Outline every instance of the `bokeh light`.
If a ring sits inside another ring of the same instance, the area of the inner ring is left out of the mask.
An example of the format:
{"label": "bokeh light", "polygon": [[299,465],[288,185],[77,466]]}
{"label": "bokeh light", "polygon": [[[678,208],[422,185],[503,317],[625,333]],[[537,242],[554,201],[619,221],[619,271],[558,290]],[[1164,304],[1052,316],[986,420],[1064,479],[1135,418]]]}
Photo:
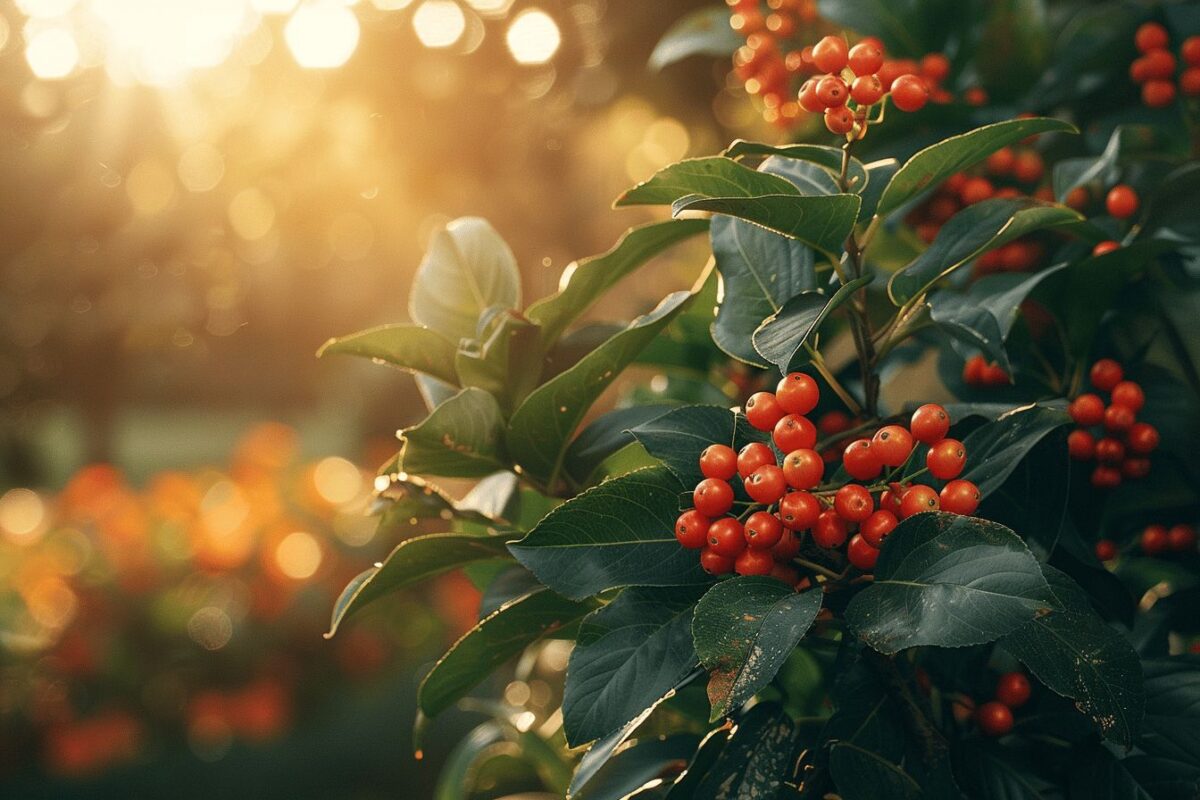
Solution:
{"label": "bokeh light", "polygon": [[307,532],[295,531],[283,538],[276,548],[275,555],[277,566],[284,575],[295,580],[302,580],[312,577],[320,567],[322,559],[321,547],[316,538]]}
{"label": "bokeh light", "polygon": [[363,477],[358,467],[348,460],[340,457],[329,457],[319,461],[314,470],[314,481],[317,491],[326,502],[335,505],[342,505],[355,499],[363,489]]}
{"label": "bokeh light", "polygon": [[514,59],[521,64],[543,64],[550,60],[557,51],[561,43],[561,34],[558,26],[554,19],[540,9],[528,9],[519,13],[509,25],[506,36],[506,43]]}
{"label": "bokeh light", "polygon": [[33,540],[40,533],[46,516],[46,506],[39,494],[23,487],[10,490],[0,497],[0,530],[13,541],[26,542]]}
{"label": "bokeh light", "polygon": [[354,13],[342,4],[330,1],[306,3],[298,8],[289,20],[285,28],[285,39],[298,64],[308,69],[330,69],[342,66],[347,62],[356,50],[360,36],[360,25]]}
{"label": "bokeh light", "polygon": [[25,51],[26,59],[35,76],[47,80],[56,80],[70,76],[79,64],[80,56],[78,45],[72,33],[65,28],[55,26],[37,29],[30,33]]}
{"label": "bokeh light", "polygon": [[467,0],[468,4],[474,10],[484,17],[500,17],[506,14],[513,4],[513,0]]}
{"label": "bokeh light", "polygon": [[452,0],[425,0],[414,12],[412,22],[417,38],[426,46],[432,48],[446,48],[456,43],[462,36],[466,28],[466,17],[461,7]]}

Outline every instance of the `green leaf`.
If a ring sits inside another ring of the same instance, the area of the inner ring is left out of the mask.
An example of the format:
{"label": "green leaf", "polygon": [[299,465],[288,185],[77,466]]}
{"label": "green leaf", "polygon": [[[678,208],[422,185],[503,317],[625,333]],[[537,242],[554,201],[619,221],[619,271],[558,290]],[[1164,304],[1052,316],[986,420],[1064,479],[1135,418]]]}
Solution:
{"label": "green leaf", "polygon": [[1076,212],[1063,206],[1042,203],[1027,199],[991,199],[966,207],[943,225],[933,243],[918,257],[889,280],[888,291],[893,303],[899,305],[928,291],[935,284],[986,251],[1037,230],[1079,221],[1083,218]]}
{"label": "green leaf", "polygon": [[1145,714],[1142,735],[1138,743],[1139,747],[1148,754],[1200,766],[1200,660],[1192,655],[1142,661],[1145,697]]}
{"label": "green leaf", "polygon": [[875,581],[853,598],[845,613],[847,622],[863,641],[882,653],[892,654],[913,646],[959,647],[995,641],[1055,606],[1055,600],[1034,556],[1015,533],[999,525],[975,518],[943,513],[923,513],[903,521],[885,541],[875,568]]}
{"label": "green leaf", "polygon": [[811,360],[806,346],[830,313],[852,298],[855,293],[869,284],[874,278],[873,274],[852,280],[841,286],[831,296],[819,291],[802,292],[788,300],[780,310],[765,320],[754,332],[752,340],[755,348],[761,356],[785,374],[796,370]]}
{"label": "green leaf", "polygon": [[671,410],[671,406],[664,404],[638,405],[614,410],[599,417],[582,430],[568,447],[564,462],[566,471],[576,483],[582,485],[601,463],[618,451],[635,441],[632,429],[657,418]]}
{"label": "green leaf", "polygon": [[709,56],[730,56],[743,41],[729,26],[729,11],[723,6],[698,9],[686,15],[673,24],[657,43],[648,60],[649,68],[656,71],[689,57],[698,55]]}
{"label": "green leaf", "polygon": [[476,335],[478,321],[486,309],[494,307],[515,308],[520,307],[520,275],[513,253],[487,221],[476,217],[464,217],[452,221],[434,234],[430,246],[415,275],[409,302],[410,315],[415,322],[432,329],[453,342]]}
{"label": "green leaf", "polygon": [[[890,57],[903,56],[918,58],[927,53],[941,49],[948,35],[963,18],[961,0],[818,0],[818,10],[821,18],[835,25],[866,35],[875,35],[884,41]],[[976,17],[974,10],[969,18]]]}
{"label": "green leaf", "polygon": [[483,680],[495,669],[540,639],[557,634],[591,610],[591,605],[568,600],[548,590],[540,589],[511,601],[483,619],[455,643],[437,662],[421,683],[418,692],[418,705],[423,714],[432,718],[449,708]]}
{"label": "green leaf", "polygon": [[900,168],[900,162],[894,158],[888,158],[866,164],[867,180],[866,186],[858,192],[862,197],[862,206],[859,213],[859,221],[868,220],[874,216],[877,212],[879,202],[887,186]]}
{"label": "green leaf", "polygon": [[330,339],[317,351],[318,358],[328,353],[360,356],[388,363],[406,370],[428,374],[453,385],[457,385],[457,376],[453,369],[455,345],[434,331],[417,325],[405,324],[394,324],[375,327],[345,336]]}
{"label": "green leaf", "polygon": [[748,168],[728,158],[715,156],[684,160],[665,167],[648,180],[626,191],[615,203],[617,207],[635,205],[669,205],[684,197],[748,198],[769,195],[782,195],[799,196],[799,190],[784,178]]}
{"label": "green leaf", "polygon": [[[777,146],[739,139],[734,141],[723,153],[726,157],[735,159],[750,155],[775,156],[782,158],[806,161],[820,166],[832,177],[836,178],[841,172],[843,149],[835,147],[805,143]],[[853,191],[860,192],[867,183],[867,172],[862,162],[851,156],[847,176]]]}
{"label": "green leaf", "polygon": [[1080,712],[1092,719],[1106,737],[1130,747],[1140,726],[1143,709],[1142,676],[1138,656],[1126,638],[1102,620],[1092,609],[1086,593],[1068,577],[1051,566],[1043,565],[1043,573],[1062,609],[1037,617],[1003,638],[1002,645],[1025,664],[1040,681],[1058,694],[1073,699]]}
{"label": "green leaf", "polygon": [[751,442],[767,440],[765,435],[751,427],[744,417],[726,409],[713,406],[687,406],[669,411],[632,429],[631,433],[637,441],[675,475],[683,486],[693,486],[704,478],[699,468],[699,456],[712,443],[727,443],[737,451]]}
{"label": "green leaf", "polygon": [[760,703],[741,716],[727,744],[691,796],[691,800],[750,800],[779,797],[786,781],[791,780],[798,741],[796,725],[776,703]]}
{"label": "green leaf", "polygon": [[974,430],[963,440],[967,461],[961,477],[976,484],[984,498],[1001,487],[1008,477],[1035,446],[1052,431],[1070,423],[1070,418],[1061,404],[1050,406],[1033,404],[1014,409],[994,422],[985,424]]}
{"label": "green leaf", "polygon": [[898,766],[878,754],[849,743],[836,743],[830,752],[830,770],[841,797],[845,800],[875,800],[882,797],[891,800],[913,800],[922,797],[921,789],[914,779]]}
{"label": "green leaf", "polygon": [[467,388],[442,403],[420,423],[399,432],[403,445],[401,460],[403,470],[415,473],[455,477],[482,477],[507,468],[504,452],[504,423],[500,407],[493,395],[480,389]]}
{"label": "green leaf", "polygon": [[540,329],[514,312],[505,312],[482,345],[474,340],[464,340],[454,356],[454,367],[462,385],[481,389],[500,399],[505,409],[524,398],[537,384],[541,374],[543,361]]}
{"label": "green leaf", "polygon": [[691,635],[692,616],[698,594],[697,590],[663,589],[634,587],[625,590],[610,604],[589,614],[581,625],[568,667],[563,702],[563,725],[569,747],[575,747],[610,734],[636,718],[695,669],[697,662]]}
{"label": "green leaf", "polygon": [[980,800],[1049,800],[1054,789],[1049,783],[1034,772],[1031,764],[1027,764],[1007,748],[979,744],[964,741],[956,745],[953,752],[954,758],[955,774],[971,797]]}
{"label": "green leaf", "polygon": [[980,162],[993,152],[1030,136],[1051,131],[1076,132],[1070,123],[1048,118],[1031,118],[1011,120],[992,124],[943,140],[924,149],[908,159],[891,180],[880,199],[877,211],[877,216],[886,216],[923,192],[940,184],[952,175]]}
{"label": "green leaf", "polygon": [[543,340],[548,343],[556,341],[568,327],[598,300],[601,294],[651,259],[679,242],[708,230],[708,219],[684,219],[651,223],[630,229],[613,248],[603,254],[584,259],[567,267],[564,276],[569,275],[568,281],[556,294],[538,301],[527,310],[527,316],[542,327]]}
{"label": "green leaf", "polygon": [[532,392],[513,414],[509,422],[507,440],[509,451],[516,462],[530,474],[552,480],[559,474],[569,441],[596,399],[685,306],[692,295],[687,292],[676,292],[666,298],[651,312],[635,319],[622,331],[609,339],[570,368]]}
{"label": "green leaf", "polygon": [[368,513],[380,516],[378,532],[390,534],[410,528],[422,520],[462,518],[471,522],[488,525],[501,515],[487,515],[475,509],[462,506],[436,486],[419,477],[385,470],[383,474],[388,480],[387,487],[378,493],[370,508]]}
{"label": "green leaf", "polygon": [[694,753],[700,742],[699,736],[689,733],[681,733],[662,738],[648,737],[637,741],[611,758],[583,790],[569,796],[581,800],[621,800],[651,781],[678,769],[678,765],[687,761]]}
{"label": "green leaf", "polygon": [[509,549],[518,561],[534,572],[542,583],[570,598],[581,599],[608,589],[629,586],[677,586],[702,585],[712,581],[700,567],[696,553],[679,547],[672,530],[679,511],[678,496],[684,487],[667,470],[653,467],[611,479],[563,503]]}
{"label": "green leaf", "polygon": [[375,600],[410,585],[474,562],[507,558],[506,544],[512,538],[503,536],[480,536],[452,533],[441,533],[407,539],[395,548],[382,563],[363,572],[350,582],[336,601],[327,638],[333,637],[344,620]]}
{"label": "green leaf", "polygon": [[799,594],[789,585],[771,577],[746,576],[723,581],[708,591],[697,605],[692,630],[696,652],[710,673],[708,694],[712,709],[710,721],[720,719],[746,702],[771,681],[811,626],[822,605],[822,591],[809,591]]}
{"label": "green leaf", "polygon": [[752,346],[752,335],[764,319],[779,311],[787,300],[803,291],[816,289],[817,283],[812,250],[796,240],[784,237],[732,217],[718,216],[712,220],[710,236],[713,255],[723,286],[723,295],[712,328],[712,339],[725,353],[744,362],[763,367],[769,366]]}

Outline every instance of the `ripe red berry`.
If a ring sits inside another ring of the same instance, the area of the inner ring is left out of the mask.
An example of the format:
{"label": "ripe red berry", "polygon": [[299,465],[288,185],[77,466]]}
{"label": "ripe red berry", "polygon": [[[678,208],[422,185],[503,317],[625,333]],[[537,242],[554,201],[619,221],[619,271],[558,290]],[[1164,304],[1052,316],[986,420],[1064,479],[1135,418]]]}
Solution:
{"label": "ripe red berry", "polygon": [[871,441],[867,439],[859,439],[848,445],[842,456],[844,466],[848,474],[853,478],[860,481],[873,479],[881,473],[883,466],[882,462],[872,448]]}
{"label": "ripe red berry", "polygon": [[1131,457],[1125,459],[1120,466],[1120,472],[1123,477],[1131,479],[1140,479],[1145,477],[1150,473],[1151,463],[1149,459],[1140,457]]}
{"label": "ripe red berry", "polygon": [[815,446],[817,439],[817,433],[815,425],[806,417],[796,414],[787,414],[778,421],[774,428],[772,436],[775,443],[779,450],[786,453],[801,449],[811,449]]}
{"label": "ripe red berry", "polygon": [[823,476],[825,464],[821,455],[814,450],[805,448],[792,451],[785,457],[783,465],[784,477],[791,488],[800,490],[813,488],[821,482]]}
{"label": "ripe red berry", "polygon": [[867,542],[861,534],[855,534],[849,541],[847,548],[847,557],[851,564],[859,570],[866,572],[873,570],[879,555],[879,550]]}
{"label": "ripe red berry", "polygon": [[769,446],[760,442],[754,442],[743,447],[737,457],[737,472],[743,479],[747,478],[756,470],[763,465],[776,463],[775,454]]}
{"label": "ripe red berry", "polygon": [[1125,184],[1119,184],[1110,189],[1106,197],[1106,209],[1111,216],[1122,219],[1133,216],[1138,210],[1140,203],[1138,194],[1132,187]]}
{"label": "ripe red berry", "polygon": [[940,509],[947,512],[963,515],[969,515],[975,512],[981,500],[981,494],[979,488],[972,482],[962,479],[956,479],[948,482],[939,494]]}
{"label": "ripe red berry", "polygon": [[972,177],[965,182],[960,192],[960,199],[966,205],[972,205],[992,198],[995,193],[994,185],[985,178],[979,177]]}
{"label": "ripe red berry", "polygon": [[813,61],[822,72],[831,73],[839,72],[847,66],[849,54],[849,49],[846,41],[843,37],[830,35],[823,38],[813,47]]}
{"label": "ripe red berry", "polygon": [[1103,539],[1097,542],[1095,546],[1095,554],[1098,560],[1103,561],[1109,561],[1115,559],[1118,553],[1118,549],[1114,541]]}
{"label": "ripe red berry", "polygon": [[839,516],[850,522],[862,522],[868,518],[874,510],[874,501],[869,491],[864,487],[858,484],[846,484],[837,490],[834,500],[834,507]]}
{"label": "ripe red berry", "polygon": [[898,518],[892,511],[881,509],[872,513],[860,526],[860,533],[867,543],[876,548],[880,547],[883,541],[895,528],[899,522]]}
{"label": "ripe red berry", "polygon": [[848,65],[855,75],[863,77],[872,76],[882,67],[884,59],[883,52],[873,42],[863,41],[848,50]]}
{"label": "ripe red berry", "polygon": [[710,478],[706,478],[698,483],[693,492],[693,503],[696,510],[703,515],[712,518],[717,518],[728,512],[732,506],[734,498],[733,488],[727,482]]}
{"label": "ripe red berry", "polygon": [[1114,404],[1109,406],[1105,409],[1103,422],[1106,429],[1110,431],[1119,433],[1129,430],[1135,422],[1135,415],[1133,410],[1126,406]]}
{"label": "ripe red berry", "polygon": [[1195,551],[1197,544],[1197,533],[1192,526],[1185,524],[1176,524],[1167,531],[1167,545],[1172,552],[1190,552]]}
{"label": "ripe red berry", "polygon": [[1087,393],[1079,396],[1068,406],[1068,413],[1077,424],[1088,427],[1100,424],[1103,420],[1105,409],[1102,399],[1096,394]]}
{"label": "ripe red berry", "polygon": [[782,534],[780,541],[772,548],[771,553],[774,559],[778,562],[787,562],[794,558],[799,554],[800,548],[800,540],[791,529],[785,529]]}
{"label": "ripe red berry", "polygon": [[761,576],[770,574],[774,568],[776,563],[770,552],[760,550],[746,549],[735,559],[734,570],[737,574],[742,576],[753,575]]}
{"label": "ripe red berry", "polygon": [[900,512],[900,518],[906,519],[919,513],[931,511],[937,511],[940,507],[940,500],[937,492],[929,486],[921,485],[914,485],[905,492],[901,501]]}
{"label": "ripe red berry", "polygon": [[913,437],[907,429],[899,425],[889,425],[880,429],[873,435],[871,447],[881,462],[886,466],[897,467],[905,463],[911,453],[913,446]]}
{"label": "ripe red berry", "polygon": [[1119,242],[1110,240],[1106,240],[1095,245],[1092,252],[1092,256],[1102,256],[1119,249],[1121,246]]}
{"label": "ripe red berry", "polygon": [[825,107],[831,109],[844,106],[849,98],[849,89],[844,81],[836,75],[827,75],[819,80],[816,89],[816,95]]}
{"label": "ripe red berry", "polygon": [[1140,546],[1143,552],[1148,555],[1157,555],[1166,551],[1169,547],[1169,538],[1167,530],[1163,525],[1153,524],[1146,527],[1143,531],[1140,538]]}
{"label": "ripe red berry", "polygon": [[1164,108],[1174,103],[1177,95],[1175,84],[1168,80],[1149,80],[1142,87],[1142,98],[1144,105],[1150,108]]}
{"label": "ripe red berry", "polygon": [[916,112],[925,106],[929,99],[930,92],[927,84],[923,79],[915,75],[902,75],[893,82],[890,92],[893,102],[899,110],[907,112]]}
{"label": "ripe red berry", "polygon": [[827,110],[824,115],[824,121],[827,128],[831,133],[838,134],[846,134],[853,130],[854,126],[854,113],[844,106]]}
{"label": "ripe red berry", "polygon": [[927,444],[932,444],[944,438],[948,432],[951,424],[950,417],[942,406],[935,404],[927,404],[920,407],[914,412],[910,421],[910,430],[912,435],[917,441]]}
{"label": "ripe red berry", "polygon": [[1160,436],[1158,431],[1153,425],[1143,422],[1138,422],[1131,426],[1126,435],[1126,442],[1130,451],[1137,454],[1144,455],[1153,452],[1158,446],[1160,442]]}
{"label": "ripe red berry", "polygon": [[1015,155],[1011,148],[1006,147],[993,152],[986,160],[986,165],[989,172],[994,175],[1001,176],[1006,175],[1011,172],[1014,166],[1016,159]]}
{"label": "ripe red berry", "polygon": [[984,382],[984,375],[986,368],[986,362],[981,355],[977,355],[972,356],[965,361],[962,374],[963,382],[970,386],[981,386]]}
{"label": "ripe red berry", "polygon": [[1029,184],[1036,184],[1041,180],[1045,172],[1044,160],[1037,152],[1030,150],[1025,150],[1016,155],[1013,169],[1014,175],[1019,182]]}
{"label": "ripe red berry", "polygon": [[820,398],[820,392],[817,382],[806,374],[799,372],[793,372],[783,377],[776,386],[776,396],[779,403],[786,413],[793,414],[806,415],[816,408]]}
{"label": "ripe red berry", "polygon": [[940,84],[949,76],[951,69],[951,64],[948,58],[942,53],[929,53],[922,57],[920,64],[920,72],[923,77],[935,84]]}
{"label": "ripe red berry", "polygon": [[708,530],[711,524],[711,520],[699,512],[693,509],[685,512],[678,517],[675,527],[675,536],[682,547],[689,549],[700,549],[706,544]]}
{"label": "ripe red berry", "polygon": [[1191,66],[1184,70],[1180,76],[1179,81],[1179,89],[1185,96],[1192,97],[1200,96],[1200,67]]}
{"label": "ripe red berry", "polygon": [[772,504],[779,501],[784,495],[787,485],[782,469],[775,465],[769,464],[760,467],[744,481],[745,490],[755,502],[765,504]]}
{"label": "ripe red berry", "polygon": [[1142,59],[1143,66],[1140,72],[1146,76],[1147,80],[1154,81],[1171,81],[1174,77],[1176,66],[1176,60],[1173,54],[1167,50],[1156,50],[1146,54]]}
{"label": "ripe red berry", "polygon": [[732,572],[734,568],[734,560],[729,557],[721,555],[707,546],[701,550],[700,559],[700,563],[703,569],[710,574],[716,576],[728,574]]}
{"label": "ripe red berry", "polygon": [[742,523],[731,517],[724,517],[714,521],[709,527],[707,538],[707,547],[718,554],[730,558],[736,558],[746,547],[746,540]]}
{"label": "ripe red berry", "polygon": [[765,511],[757,511],[747,517],[744,527],[744,532],[747,544],[751,549],[764,550],[772,548],[781,538],[783,529],[780,519],[773,514]]}
{"label": "ripe red berry", "polygon": [[745,414],[748,422],[755,428],[762,431],[770,431],[785,414],[774,394],[763,391],[754,394],[746,401]]}
{"label": "ripe red berry", "polygon": [[832,549],[842,546],[846,541],[848,534],[848,528],[846,523],[832,508],[821,513],[812,530],[812,538],[814,543],[823,548]]}
{"label": "ripe red berry", "polygon": [[826,108],[817,95],[816,91],[819,80],[818,78],[810,78],[802,84],[798,94],[798,99],[799,103],[804,110],[813,113],[822,113]]}
{"label": "ripe red berry", "polygon": [[856,77],[850,87],[850,96],[853,101],[863,107],[870,106],[878,102],[885,95],[882,83],[876,75],[869,74]]}
{"label": "ripe red berry", "polygon": [[1144,392],[1136,382],[1125,380],[1120,382],[1112,389],[1111,398],[1112,404],[1125,407],[1136,413],[1143,407],[1145,400]]}
{"label": "ripe red berry", "polygon": [[822,511],[820,501],[808,491],[788,492],[780,501],[779,515],[783,525],[790,530],[807,530],[814,525]]}
{"label": "ripe red berry", "polygon": [[965,466],[966,452],[961,442],[957,440],[948,438],[940,441],[931,446],[926,458],[926,465],[933,476],[941,480],[949,480],[957,477]]}
{"label": "ripe red berry", "polygon": [[818,429],[824,436],[831,436],[845,431],[852,427],[853,422],[849,415],[841,411],[835,410],[826,413],[821,416],[818,422]]}
{"label": "ripe red berry", "polygon": [[737,474],[737,454],[730,446],[719,444],[709,445],[702,453],[699,462],[702,474],[706,477],[727,481]]}
{"label": "ripe red berry", "polygon": [[1150,79],[1150,64],[1147,58],[1144,56],[1136,59],[1130,64],[1129,71],[1130,78],[1134,83],[1143,84]]}
{"label": "ripe red berry", "polygon": [[1012,709],[1021,707],[1030,699],[1032,692],[1032,687],[1029,680],[1022,672],[1009,672],[1000,676],[997,683],[995,694],[996,700]]}
{"label": "ripe red berry", "polygon": [[996,701],[991,701],[978,707],[975,714],[977,723],[981,731],[986,735],[994,737],[1003,736],[1011,731],[1014,723],[1012,712],[1008,706]]}
{"label": "ripe red berry", "polygon": [[1110,437],[1104,437],[1097,442],[1095,448],[1095,457],[1100,463],[1109,464],[1120,464],[1125,456],[1125,448],[1120,440]]}
{"label": "ripe red berry", "polygon": [[1089,431],[1082,429],[1076,429],[1069,434],[1067,441],[1069,454],[1072,459],[1083,461],[1089,460],[1095,456],[1095,438]]}
{"label": "ripe red berry", "polygon": [[1180,48],[1180,54],[1186,64],[1193,67],[1200,66],[1200,36],[1190,36],[1184,40]]}
{"label": "ripe red berry", "polygon": [[1099,465],[1093,471],[1090,480],[1091,484],[1096,488],[1101,489],[1113,489],[1120,485],[1122,478],[1121,471],[1113,467],[1109,466]]}
{"label": "ripe red berry", "polygon": [[1112,390],[1124,377],[1123,370],[1118,362],[1109,358],[1103,358],[1094,363],[1089,372],[1089,377],[1093,386],[1099,390],[1107,392]]}
{"label": "ripe red berry", "polygon": [[879,504],[880,509],[889,511],[898,518],[901,512],[901,507],[903,496],[908,487],[897,483],[892,483],[889,488],[882,493]]}
{"label": "ripe red berry", "polygon": [[1169,35],[1165,27],[1159,23],[1151,21],[1143,24],[1136,30],[1134,39],[1136,47],[1140,52],[1145,53],[1166,48],[1169,43]]}

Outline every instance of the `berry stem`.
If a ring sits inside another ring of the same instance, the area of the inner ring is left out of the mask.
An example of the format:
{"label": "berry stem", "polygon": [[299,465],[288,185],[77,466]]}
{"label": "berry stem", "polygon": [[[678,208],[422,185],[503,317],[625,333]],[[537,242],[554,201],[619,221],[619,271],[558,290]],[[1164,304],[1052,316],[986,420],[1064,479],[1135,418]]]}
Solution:
{"label": "berry stem", "polygon": [[852,415],[858,416],[864,412],[861,406],[837,379],[828,368],[821,353],[811,345],[806,342],[805,347],[809,354],[813,366],[816,370],[846,406]]}
{"label": "berry stem", "polygon": [[841,576],[837,573],[829,569],[809,560],[797,557],[793,559],[794,562],[807,569],[832,580],[838,580]]}
{"label": "berry stem", "polygon": [[[877,415],[879,383],[876,367],[877,360],[871,327],[866,305],[866,291],[864,287],[856,291],[850,303],[850,325],[860,366],[860,371],[864,397],[864,408],[868,415],[873,417]],[[863,251],[852,229],[845,243],[845,253],[855,280],[863,275]],[[852,189],[849,177],[853,141],[848,141],[842,148],[842,160],[838,183],[841,192],[849,193]],[[844,286],[847,279],[838,272]]]}

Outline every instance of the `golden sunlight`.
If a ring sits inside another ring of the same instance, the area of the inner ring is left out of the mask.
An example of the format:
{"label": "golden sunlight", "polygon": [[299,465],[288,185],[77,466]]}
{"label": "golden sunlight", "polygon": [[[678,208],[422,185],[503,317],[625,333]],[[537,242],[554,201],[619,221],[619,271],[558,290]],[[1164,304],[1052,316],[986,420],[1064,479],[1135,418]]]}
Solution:
{"label": "golden sunlight", "polygon": [[535,8],[523,11],[514,18],[508,28],[506,36],[506,43],[514,59],[520,64],[543,64],[550,60],[557,51],[561,43],[561,35],[557,23],[544,11]]}

